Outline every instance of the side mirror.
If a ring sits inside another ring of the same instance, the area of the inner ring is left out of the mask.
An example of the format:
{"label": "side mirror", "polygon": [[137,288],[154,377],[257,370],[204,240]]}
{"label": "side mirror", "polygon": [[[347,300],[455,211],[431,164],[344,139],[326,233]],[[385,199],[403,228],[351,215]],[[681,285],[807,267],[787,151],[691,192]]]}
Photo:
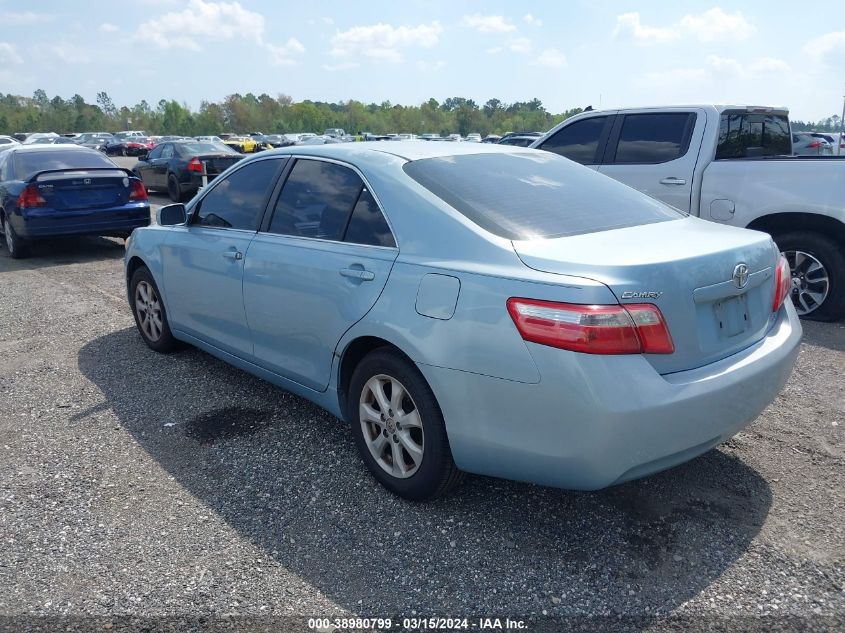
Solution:
{"label": "side mirror", "polygon": [[187,214],[185,204],[178,203],[180,204],[173,204],[160,207],[156,212],[156,222],[162,226],[167,226],[183,224],[187,221]]}

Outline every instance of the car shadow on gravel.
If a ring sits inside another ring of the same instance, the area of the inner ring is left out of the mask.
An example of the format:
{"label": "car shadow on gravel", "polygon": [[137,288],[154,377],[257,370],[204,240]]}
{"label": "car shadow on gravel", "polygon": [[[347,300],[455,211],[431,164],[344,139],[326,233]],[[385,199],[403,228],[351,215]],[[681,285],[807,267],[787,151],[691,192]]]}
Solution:
{"label": "car shadow on gravel", "polygon": [[[671,611],[703,590],[746,553],[770,509],[772,495],[766,480],[732,453],[730,444],[662,474],[595,493],[572,492],[482,477],[469,477],[449,498],[421,505],[402,501],[381,489],[362,466],[347,426],[312,404],[193,349],[166,356],[148,350],[133,329],[124,329],[91,341],[78,354],[79,369],[100,391],[125,430],[182,486],[273,559],[346,609],[365,615],[508,615],[634,614],[648,618]],[[208,549],[208,564],[226,553]],[[75,424],[85,424],[84,411]]]}
{"label": "car shadow on gravel", "polygon": [[832,323],[824,323],[802,320],[803,334],[803,342],[809,345],[824,347],[834,351],[845,352],[845,320]]}
{"label": "car shadow on gravel", "polygon": [[9,257],[5,245],[0,246],[0,256],[6,264],[10,264],[16,269],[38,269],[71,264],[84,264],[98,261],[117,260],[123,258],[125,251],[124,240],[117,238],[109,238],[97,236],[72,236],[39,240],[31,244],[29,256],[24,259],[14,260]]}

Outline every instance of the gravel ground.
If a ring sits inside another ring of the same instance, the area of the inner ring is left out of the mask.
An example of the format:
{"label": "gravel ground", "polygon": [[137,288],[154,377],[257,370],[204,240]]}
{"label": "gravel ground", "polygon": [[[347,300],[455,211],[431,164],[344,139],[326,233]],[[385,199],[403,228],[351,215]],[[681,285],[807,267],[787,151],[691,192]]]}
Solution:
{"label": "gravel ground", "polygon": [[[534,629],[555,630],[581,622],[584,614],[609,618],[587,621],[600,628],[683,630],[682,624],[722,623],[726,629],[845,630],[845,441],[845,324],[805,324],[805,338],[795,372],[783,394],[752,426],[723,446],[671,471],[596,493],[571,492],[472,476],[450,498],[418,506],[391,496],[376,485],[357,456],[348,428],[318,408],[194,349],[167,356],[154,354],[139,339],[125,300],[121,242],[99,238],[43,243],[31,260],[14,261],[0,254],[0,630],[21,630],[51,623],[70,628],[76,616],[118,630],[129,616],[200,618],[226,615],[265,618],[272,616],[531,616]],[[149,630],[166,629],[161,619]]]}

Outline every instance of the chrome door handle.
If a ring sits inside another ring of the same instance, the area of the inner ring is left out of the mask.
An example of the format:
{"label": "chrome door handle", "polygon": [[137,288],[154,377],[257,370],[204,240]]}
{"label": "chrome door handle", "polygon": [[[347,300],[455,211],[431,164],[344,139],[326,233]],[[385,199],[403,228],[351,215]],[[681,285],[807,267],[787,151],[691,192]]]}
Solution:
{"label": "chrome door handle", "polygon": [[235,260],[243,260],[243,253],[239,251],[226,251],[222,253],[224,258]]}
{"label": "chrome door handle", "polygon": [[373,272],[362,269],[350,268],[344,268],[339,271],[342,276],[348,277],[364,281],[370,281],[376,278]]}
{"label": "chrome door handle", "polygon": [[673,177],[668,177],[660,180],[659,183],[666,185],[685,185],[687,180]]}

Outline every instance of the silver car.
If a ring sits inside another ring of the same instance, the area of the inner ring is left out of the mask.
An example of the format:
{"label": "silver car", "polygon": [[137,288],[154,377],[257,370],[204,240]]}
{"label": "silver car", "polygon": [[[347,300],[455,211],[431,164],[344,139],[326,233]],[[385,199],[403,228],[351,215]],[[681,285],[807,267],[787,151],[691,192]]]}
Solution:
{"label": "silver car", "polygon": [[189,203],[160,208],[157,226],[135,230],[125,253],[128,296],[140,335],[151,349],[168,353],[186,342],[314,402],[347,421],[364,463],[383,486],[408,499],[427,499],[447,492],[468,472],[578,489],[594,489],[645,476],[691,459],[734,436],[772,402],[791,373],[802,330],[792,302],[790,268],[767,234],[696,219],[570,160],[545,151],[487,144],[410,141],[298,146],[263,152],[228,169]]}
{"label": "silver car", "polygon": [[832,155],[833,151],[832,144],[825,139],[818,137],[808,132],[792,132],[793,155]]}

